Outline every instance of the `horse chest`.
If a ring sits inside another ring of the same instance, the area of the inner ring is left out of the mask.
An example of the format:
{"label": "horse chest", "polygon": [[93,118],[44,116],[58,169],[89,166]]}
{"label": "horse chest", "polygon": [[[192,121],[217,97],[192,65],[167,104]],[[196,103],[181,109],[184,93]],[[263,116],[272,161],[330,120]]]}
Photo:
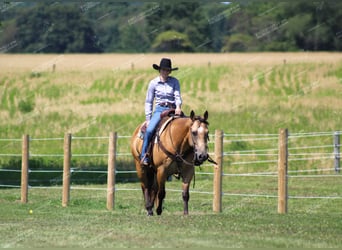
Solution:
{"label": "horse chest", "polygon": [[175,174],[176,174],[180,173],[181,169],[180,168],[176,162],[172,162],[166,169],[166,172],[168,176]]}

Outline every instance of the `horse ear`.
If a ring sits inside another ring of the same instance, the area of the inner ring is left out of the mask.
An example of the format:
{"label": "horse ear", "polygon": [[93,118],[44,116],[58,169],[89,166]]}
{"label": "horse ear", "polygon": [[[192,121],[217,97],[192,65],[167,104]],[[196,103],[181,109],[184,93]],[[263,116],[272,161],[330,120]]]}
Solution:
{"label": "horse ear", "polygon": [[208,118],[208,111],[205,111],[204,116],[204,120],[207,120]]}
{"label": "horse ear", "polygon": [[193,120],[195,116],[195,113],[192,109],[190,115],[191,120]]}

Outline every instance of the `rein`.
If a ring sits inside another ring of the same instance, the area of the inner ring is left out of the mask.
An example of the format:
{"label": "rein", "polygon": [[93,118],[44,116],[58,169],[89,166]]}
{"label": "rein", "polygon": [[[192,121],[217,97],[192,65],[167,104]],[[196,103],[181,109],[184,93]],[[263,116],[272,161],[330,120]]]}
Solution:
{"label": "rein", "polygon": [[207,159],[209,162],[214,164],[217,165],[217,162],[213,160],[209,154],[208,155],[208,159]]}

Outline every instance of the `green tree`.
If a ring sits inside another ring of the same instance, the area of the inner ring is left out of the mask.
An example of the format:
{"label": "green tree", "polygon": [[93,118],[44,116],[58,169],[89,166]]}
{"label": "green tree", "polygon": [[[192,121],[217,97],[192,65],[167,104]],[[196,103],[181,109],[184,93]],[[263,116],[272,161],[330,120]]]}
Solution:
{"label": "green tree", "polygon": [[145,32],[143,32],[143,29],[139,29],[139,26],[133,25],[126,25],[120,32],[120,48],[122,51],[129,52],[143,52],[147,50],[149,48],[150,44],[148,37],[147,37]]}
{"label": "green tree", "polygon": [[89,20],[86,19],[81,13],[77,6],[57,4],[53,5],[40,4],[37,8],[30,9],[17,18],[16,25],[18,29],[16,36],[16,40],[19,41],[19,49],[23,52],[51,52],[55,53],[72,52],[101,52],[102,50],[98,45],[94,31]]}
{"label": "green tree", "polygon": [[163,32],[158,35],[152,45],[152,49],[157,52],[167,51],[172,52],[188,52],[192,51],[193,47],[193,46],[189,39],[187,35],[173,30]]}
{"label": "green tree", "polygon": [[[145,10],[147,14],[145,18],[147,23],[147,27],[146,31],[149,35],[150,40],[154,42],[151,44],[152,50],[162,51],[164,49],[171,49],[171,51],[194,51],[197,46],[202,47],[202,50],[204,46],[201,46],[207,38],[207,30],[208,24],[203,14],[201,4],[197,2],[158,2],[158,4],[150,4],[146,5]],[[164,33],[164,32],[172,31],[172,33]],[[155,36],[159,33],[158,37]]]}
{"label": "green tree", "polygon": [[[325,50],[329,51],[342,50],[342,1],[313,1],[299,0],[294,2],[286,1],[234,1],[228,4],[220,2],[183,2],[179,1],[167,2],[90,2],[86,1],[78,2],[74,1],[66,2],[9,2],[1,9],[0,24],[0,42],[1,52],[43,52],[63,53],[72,52],[135,52],[158,51],[182,51],[205,52],[236,51],[266,51]],[[178,33],[164,33],[169,31]]]}
{"label": "green tree", "polygon": [[227,37],[224,45],[222,48],[222,52],[226,52],[231,51],[236,52],[255,51],[257,50],[257,47],[255,45],[255,38],[249,35],[238,33]]}
{"label": "green tree", "polygon": [[293,3],[285,3],[283,11],[284,15],[288,17],[288,24],[285,28],[286,40],[294,43],[297,48],[305,50],[333,50],[337,49],[341,50],[341,41],[337,35],[341,28],[336,24],[342,22],[342,3],[339,1],[320,1],[314,2],[301,0]]}

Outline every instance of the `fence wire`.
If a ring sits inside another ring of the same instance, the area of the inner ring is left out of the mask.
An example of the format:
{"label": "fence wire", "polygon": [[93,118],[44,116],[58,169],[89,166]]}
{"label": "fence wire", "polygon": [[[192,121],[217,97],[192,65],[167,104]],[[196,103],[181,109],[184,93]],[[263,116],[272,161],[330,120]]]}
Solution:
{"label": "fence wire", "polygon": [[[240,173],[229,173],[230,169],[224,166],[225,170],[222,175],[224,177],[269,177],[277,178],[278,171],[269,171],[269,169],[276,169],[277,158],[279,149],[277,144],[278,134],[224,134],[224,146],[225,148],[223,153],[224,161],[229,167],[244,165],[267,164],[268,171],[256,171]],[[290,133],[288,139],[291,145],[288,149],[289,162],[302,161],[323,161],[336,159],[336,153],[332,152],[306,152],[306,150],[332,150],[341,145],[331,143],[323,145],[293,145],[296,141],[308,138],[325,137],[331,138],[337,135],[342,135],[341,131],[333,132],[316,132]],[[317,172],[331,172],[337,169],[331,167],[324,168],[320,167],[316,169],[304,169],[288,170],[288,178],[303,178],[342,177],[338,174],[307,174]],[[248,194],[223,192],[222,196],[237,196],[273,198],[278,196],[271,194]],[[72,154],[72,157],[108,157],[108,152],[103,153],[78,153]],[[302,199],[302,198],[319,199],[328,199],[326,198],[338,199],[342,198],[341,196],[289,196],[289,198]],[[78,140],[82,141],[91,140],[108,140],[110,136],[84,137],[72,136],[72,140]],[[30,153],[29,157],[63,157],[63,154],[35,153]],[[62,141],[65,138],[30,138],[30,141],[35,142]],[[107,174],[107,171],[97,170],[87,170],[71,169],[71,173],[96,173]],[[61,173],[63,170],[37,170],[29,169],[29,173]],[[20,157],[22,154],[8,153],[0,152],[0,157]],[[0,142],[19,142],[23,139],[12,138],[0,138]],[[129,152],[119,150],[116,154],[117,157],[121,157],[132,156]],[[136,170],[116,170],[116,174],[127,174],[136,173]],[[196,170],[196,175],[213,176],[212,172]],[[70,187],[75,189],[94,190],[107,190],[105,188]],[[8,172],[21,173],[21,170],[15,169],[6,169],[0,168],[0,172]],[[19,185],[4,184],[0,184],[0,187],[11,188],[19,188]],[[193,190],[192,192],[212,195],[213,191],[199,191]],[[248,147],[261,143],[265,148],[260,147],[253,149],[248,149]],[[60,188],[62,187],[41,186],[37,187],[29,186],[29,188]],[[236,160],[236,158],[251,158],[255,158],[252,160]],[[121,136],[116,137],[125,140],[132,136]],[[232,143],[242,148],[229,148]],[[129,190],[123,188],[115,188],[115,191]],[[213,164],[204,164],[206,168],[211,167]],[[228,164],[226,157],[232,158]],[[169,190],[168,191],[180,192],[181,190]],[[215,135],[208,135],[213,138]],[[142,190],[138,188],[133,190]],[[210,141],[210,144],[215,143]]]}

